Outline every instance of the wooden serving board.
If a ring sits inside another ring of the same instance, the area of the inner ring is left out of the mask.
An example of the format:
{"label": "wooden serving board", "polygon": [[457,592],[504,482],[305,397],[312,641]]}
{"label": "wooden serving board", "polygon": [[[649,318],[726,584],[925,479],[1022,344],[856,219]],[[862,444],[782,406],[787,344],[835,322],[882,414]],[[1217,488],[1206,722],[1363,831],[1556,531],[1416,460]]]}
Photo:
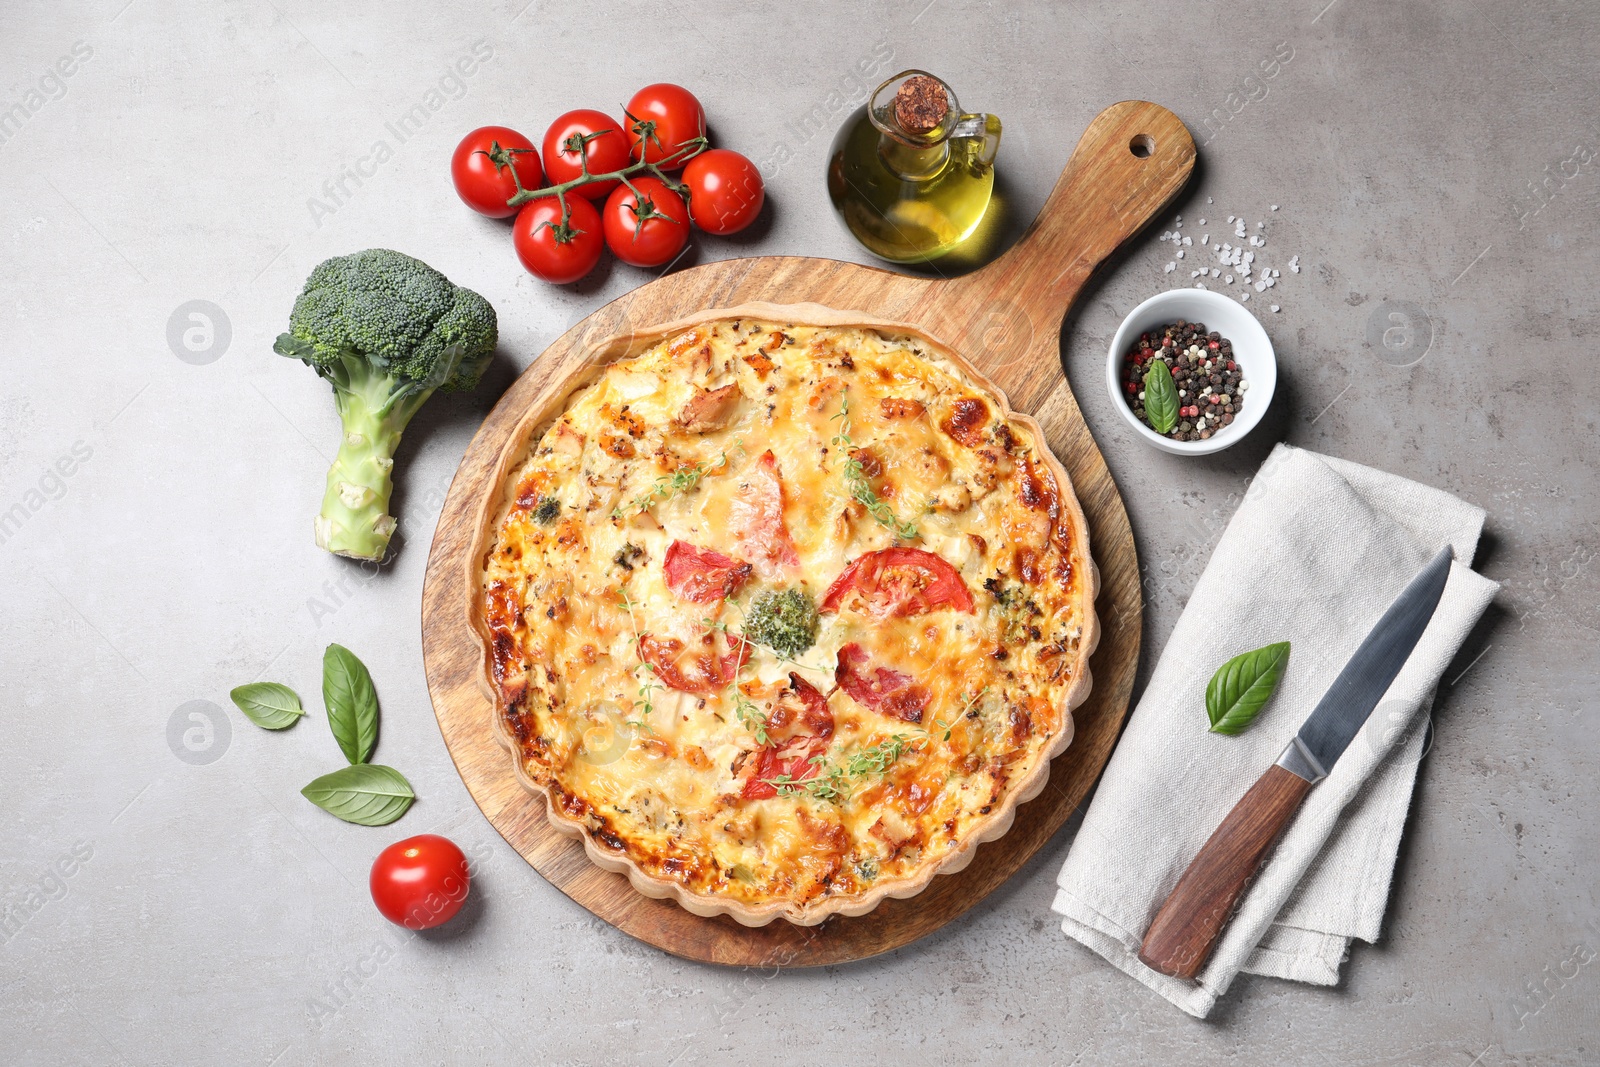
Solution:
{"label": "wooden serving board", "polygon": [[[629,934],[678,956],[711,963],[760,967],[826,965],[869,957],[907,944],[937,929],[979,902],[1025,863],[1071,814],[1103,769],[1125,718],[1141,645],[1142,605],[1135,547],[1124,506],[1063,375],[1059,338],[1065,313],[1093,271],[1153,218],[1182,188],[1192,171],[1196,147],[1175,115],[1152,103],[1129,101],[1105,109],[1087,129],[1039,216],[1015,246],[989,266],[957,278],[912,277],[850,263],[802,257],[757,257],[706,264],[655,280],[603,307],[564,334],[508,389],[470,443],[443,507],[430,554],[423,594],[422,639],[429,691],[446,745],[473,798],[493,825],[544,877],[588,910]],[[522,414],[543,404],[603,340],[698,313],[758,301],[785,304],[814,303],[915,325],[969,359],[1007,393],[1014,409],[1034,415],[1069,474],[1089,523],[1091,553],[1099,566],[1101,641],[1091,661],[1094,688],[1074,714],[1077,733],[1038,797],[1019,808],[1014,826],[1003,838],[980,846],[974,862],[909,899],[885,901],[865,917],[836,917],[810,928],[779,921],[751,929],[727,917],[699,918],[670,901],[643,897],[622,877],[591,864],[579,842],[549,827],[543,800],[521,787],[493,723],[493,708],[478,680],[483,656],[467,618],[469,554],[484,496],[499,493],[492,474]]]}

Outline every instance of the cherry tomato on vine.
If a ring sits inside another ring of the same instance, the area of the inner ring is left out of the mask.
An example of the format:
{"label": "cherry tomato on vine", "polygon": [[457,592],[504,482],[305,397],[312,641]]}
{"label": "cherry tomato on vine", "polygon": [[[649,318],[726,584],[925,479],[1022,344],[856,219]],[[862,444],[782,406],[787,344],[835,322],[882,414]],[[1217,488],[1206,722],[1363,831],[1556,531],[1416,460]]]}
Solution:
{"label": "cherry tomato on vine", "polygon": [[631,179],[638,196],[626,185],[621,185],[609,196],[604,209],[604,231],[606,243],[618,258],[634,266],[653,267],[667,264],[681,251],[688,239],[690,226],[689,212],[682,198],[662,181],[652,176],[642,176]]}
{"label": "cherry tomato on vine", "polygon": [[457,914],[469,894],[470,878],[467,860],[460,848],[447,838],[431,834],[423,834],[396,842],[383,850],[374,861],[370,877],[370,890],[378,910],[390,921],[414,930],[430,929],[446,922]]}
{"label": "cherry tomato on vine", "polygon": [[589,273],[598,262],[605,244],[604,227],[598,210],[590,201],[569,193],[566,198],[569,211],[566,227],[562,227],[562,211],[556,196],[542,197],[524,204],[513,226],[513,243],[519,259],[529,272],[546,281],[561,284],[577,281]]}
{"label": "cherry tomato on vine", "polygon": [[[703,108],[695,96],[683,87],[669,83],[657,83],[645,87],[634,94],[625,111],[633,159],[657,164],[678,154],[694,150],[688,143],[705,136],[706,122]],[[685,164],[681,157],[663,168],[674,171]]]}
{"label": "cherry tomato on vine", "polygon": [[456,191],[464,203],[478,213],[494,218],[505,218],[516,214],[519,209],[506,203],[518,191],[517,179],[525,189],[537,189],[543,184],[543,172],[539,154],[530,140],[516,131],[500,126],[487,126],[472,131],[464,137],[455,150],[451,162],[451,174]]}
{"label": "cherry tomato on vine", "polygon": [[764,184],[758,169],[747,157],[727,149],[711,149],[692,158],[683,171],[682,180],[689,189],[689,209],[694,224],[710,233],[722,235],[735,233],[747,227],[758,215],[764,202]]}
{"label": "cherry tomato on vine", "polygon": [[[543,166],[550,184],[556,185],[581,177],[583,160],[587,161],[588,173],[595,174],[620,170],[632,163],[626,125],[601,112],[585,108],[562,114],[547,130],[542,143]],[[618,183],[614,180],[583,184],[572,191],[589,200],[603,199]]]}

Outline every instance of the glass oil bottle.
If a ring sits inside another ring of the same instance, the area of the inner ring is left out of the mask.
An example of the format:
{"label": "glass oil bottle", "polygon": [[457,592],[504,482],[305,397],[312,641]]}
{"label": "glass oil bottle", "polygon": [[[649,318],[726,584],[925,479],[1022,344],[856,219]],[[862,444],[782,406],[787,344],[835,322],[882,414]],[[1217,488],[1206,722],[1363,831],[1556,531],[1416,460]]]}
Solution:
{"label": "glass oil bottle", "polygon": [[871,253],[894,263],[917,263],[936,259],[958,248],[980,225],[989,206],[994,186],[994,162],[1001,134],[1001,122],[993,115],[962,113],[952,88],[924,70],[907,70],[882,83],[865,106],[851,116],[837,134],[831,148],[827,174],[830,200],[847,228]]}

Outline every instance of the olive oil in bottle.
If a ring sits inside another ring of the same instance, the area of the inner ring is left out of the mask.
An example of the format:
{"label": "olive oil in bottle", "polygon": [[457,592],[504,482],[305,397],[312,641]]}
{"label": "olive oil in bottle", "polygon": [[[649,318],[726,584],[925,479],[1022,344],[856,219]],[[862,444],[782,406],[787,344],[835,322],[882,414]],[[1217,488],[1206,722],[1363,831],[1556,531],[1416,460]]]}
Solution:
{"label": "olive oil in bottle", "polygon": [[830,199],[848,229],[867,249],[883,259],[899,263],[926,262],[951,252],[975,232],[989,207],[994,184],[993,165],[1001,133],[1000,120],[992,115],[963,114],[949,85],[924,71],[901,72],[878,87],[870,101],[849,118],[836,136],[831,149],[827,173]]}

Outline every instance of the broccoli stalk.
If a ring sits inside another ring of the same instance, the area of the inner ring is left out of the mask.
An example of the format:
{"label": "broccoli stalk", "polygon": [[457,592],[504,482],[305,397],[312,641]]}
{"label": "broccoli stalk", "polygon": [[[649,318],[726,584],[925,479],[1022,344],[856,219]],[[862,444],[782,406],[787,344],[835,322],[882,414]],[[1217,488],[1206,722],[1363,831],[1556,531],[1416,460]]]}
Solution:
{"label": "broccoli stalk", "polygon": [[277,353],[304,361],[332,386],[344,436],[329,474],[321,511],[315,522],[316,543],[332,553],[365,560],[383,560],[397,521],[388,514],[394,453],[409,421],[436,390],[459,391],[474,388],[491,358],[498,338],[494,309],[479,294],[456,285],[422,262],[389,250],[375,249],[326,260],[313,271],[294,306],[288,330],[273,345]]}
{"label": "broccoli stalk", "polygon": [[317,545],[335,553],[361,559],[382,559],[397,521],[386,512],[392,491],[393,457],[408,422],[437,388],[437,384],[412,383],[375,370],[361,357],[345,357],[324,376],[334,383],[335,403],[344,430],[341,443],[329,473],[321,510],[314,523]]}

